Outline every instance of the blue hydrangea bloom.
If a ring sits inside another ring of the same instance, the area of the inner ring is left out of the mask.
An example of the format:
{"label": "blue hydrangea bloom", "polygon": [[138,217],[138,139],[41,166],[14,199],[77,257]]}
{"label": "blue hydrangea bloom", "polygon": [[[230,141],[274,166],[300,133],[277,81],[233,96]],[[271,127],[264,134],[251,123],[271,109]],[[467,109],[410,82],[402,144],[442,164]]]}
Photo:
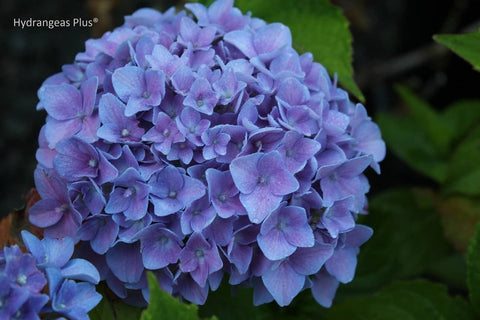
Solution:
{"label": "blue hydrangea bloom", "polygon": [[86,260],[77,258],[71,259],[74,249],[74,244],[71,238],[56,239],[48,238],[40,240],[27,231],[22,231],[22,236],[28,252],[24,254],[17,245],[3,248],[0,252],[0,319],[40,319],[40,315],[47,314],[67,316],[71,319],[89,319],[88,312],[96,306],[102,298],[100,294],[96,292],[95,286],[100,280],[100,276],[94,265]]}
{"label": "blue hydrangea bloom", "polygon": [[[27,244],[50,280],[58,283],[52,287],[53,310],[67,317],[84,317],[84,311],[73,307],[78,299],[85,299],[90,307],[97,299],[89,285],[103,279],[113,292],[129,304],[145,305],[149,302],[146,270],[153,271],[165,291],[198,304],[205,303],[209,292],[216,289],[225,275],[231,285],[254,287],[254,305],[274,301],[287,306],[300,291],[309,289],[319,304],[330,307],[339,284],[353,280],[359,248],[372,235],[372,229],[356,224],[357,215],[366,213],[369,184],[364,172],[370,168],[380,174],[379,162],[385,157],[385,146],[379,129],[362,105],[353,103],[311,53],[299,54],[293,47],[290,29],[281,23],[268,23],[234,7],[233,0],[217,0],[208,7],[198,3],[188,3],[186,11],[141,9],[126,17],[123,25],[97,39],[89,39],[73,64],[64,67],[60,73],[47,79],[38,92],[38,108],[47,111],[47,121],[39,136],[35,182],[42,198],[30,211],[31,222],[44,229],[46,239],[41,242],[26,235]],[[2,296],[22,305],[23,293],[1,287]],[[74,243],[77,247],[76,259],[69,261]],[[64,251],[67,258],[55,255],[55,248]]]}

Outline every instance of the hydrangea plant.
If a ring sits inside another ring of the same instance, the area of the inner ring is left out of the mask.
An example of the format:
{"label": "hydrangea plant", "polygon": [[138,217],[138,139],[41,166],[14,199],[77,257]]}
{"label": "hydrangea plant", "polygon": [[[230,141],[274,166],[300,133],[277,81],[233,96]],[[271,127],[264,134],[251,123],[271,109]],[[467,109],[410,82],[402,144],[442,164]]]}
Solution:
{"label": "hydrangea plant", "polygon": [[[163,290],[197,304],[204,304],[210,290],[216,290],[225,275],[230,284],[254,287],[254,305],[275,301],[281,306],[288,305],[299,292],[309,289],[319,304],[330,307],[338,285],[353,280],[359,247],[372,236],[370,227],[356,224],[357,215],[366,213],[369,184],[363,172],[370,167],[379,174],[379,162],[385,157],[385,146],[378,127],[367,114],[363,105],[354,103],[310,53],[299,55],[292,46],[290,29],[281,23],[267,23],[233,7],[233,0],[217,0],[209,8],[197,3],[186,4],[187,11],[141,9],[126,17],[123,25],[97,39],[87,40],[85,52],[77,54],[74,64],[63,66],[62,72],[47,79],[38,91],[38,109],[44,109],[48,115],[39,137],[35,182],[42,199],[30,209],[30,222],[44,229],[45,242],[67,237],[76,245],[76,256],[90,261],[114,293],[128,303],[142,306],[149,302],[146,270],[152,270]],[[78,284],[66,282],[60,287],[61,265],[59,271],[45,272],[57,286],[51,286],[52,307],[69,304]],[[35,258],[41,245],[27,236],[28,246]],[[39,310],[42,301],[33,304]]]}

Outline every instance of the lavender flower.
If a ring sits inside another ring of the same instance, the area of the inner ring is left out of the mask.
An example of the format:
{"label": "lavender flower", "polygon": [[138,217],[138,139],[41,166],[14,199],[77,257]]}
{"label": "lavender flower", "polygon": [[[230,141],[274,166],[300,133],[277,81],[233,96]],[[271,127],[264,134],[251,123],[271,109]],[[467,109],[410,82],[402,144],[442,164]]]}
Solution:
{"label": "lavender flower", "polygon": [[[73,252],[73,240],[69,238],[58,239],[48,238],[40,240],[27,231],[22,231],[22,236],[28,251],[27,253],[23,253],[18,246],[6,247],[0,251],[0,318],[5,319],[40,319],[39,315],[53,311],[57,314],[67,316],[72,319],[88,319],[88,312],[96,306],[101,299],[101,295],[96,292],[95,286],[100,279],[97,269],[88,261],[81,259],[70,259]],[[44,293],[48,286],[48,295]]]}
{"label": "lavender flower", "polygon": [[[34,179],[42,199],[30,210],[32,223],[45,229],[46,239],[41,241],[25,234],[26,243],[41,270],[52,283],[49,302],[52,310],[67,317],[82,318],[98,299],[91,286],[101,279],[122,299],[130,304],[145,305],[149,299],[145,270],[153,270],[164,290],[198,304],[204,303],[210,290],[215,290],[226,273],[230,284],[254,287],[254,304],[276,301],[280,305],[288,305],[299,292],[309,288],[320,305],[331,306],[338,285],[353,280],[359,247],[371,236],[371,229],[356,224],[357,215],[366,212],[369,185],[364,173],[368,166],[380,173],[379,162],[385,157],[385,148],[378,126],[372,122],[362,104],[353,105],[345,91],[337,87],[321,64],[314,62],[311,53],[299,54],[293,49],[290,29],[279,23],[268,24],[233,7],[233,0],[217,0],[208,8],[198,3],[186,4],[190,12],[170,10],[163,14],[151,9],[141,9],[125,18],[125,24],[100,38],[87,40],[85,52],[77,54],[76,63],[64,67],[61,73],[47,79],[39,90],[39,108],[47,112],[47,121],[39,136],[38,165]],[[38,310],[41,300],[25,305],[25,292],[3,286],[0,290],[0,301],[11,301],[17,310],[22,307]],[[73,307],[80,299],[85,299],[86,307],[80,310]],[[78,247],[76,259],[70,260],[75,242]],[[97,275],[92,264],[101,272]]]}
{"label": "lavender flower", "polygon": [[259,223],[263,221],[265,217],[278,207],[283,198],[283,196],[294,192],[298,189],[299,185],[297,181],[291,173],[285,168],[279,153],[275,151],[265,154],[261,153],[257,153],[237,158],[230,164],[230,170],[235,184],[241,193],[240,200],[246,209],[252,222]]}

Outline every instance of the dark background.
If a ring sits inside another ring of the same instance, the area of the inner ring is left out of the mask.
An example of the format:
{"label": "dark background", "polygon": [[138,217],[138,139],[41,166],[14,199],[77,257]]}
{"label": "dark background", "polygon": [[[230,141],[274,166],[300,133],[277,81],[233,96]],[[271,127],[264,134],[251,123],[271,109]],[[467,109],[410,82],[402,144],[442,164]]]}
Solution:
{"label": "dark background", "polygon": [[[40,2],[28,0],[1,0],[0,5],[0,20],[2,24],[0,35],[0,106],[0,217],[23,206],[23,197],[33,186],[33,171],[36,165],[35,154],[38,133],[45,120],[45,112],[36,112],[37,97],[36,92],[45,78],[60,71],[63,64],[72,63],[76,53],[84,50],[84,41],[92,37],[98,37],[104,32],[122,24],[124,15],[131,14],[135,9],[148,6],[163,10],[182,1],[166,0],[146,1],[106,0],[75,1],[49,0]],[[388,0],[335,0],[349,20],[353,38],[355,77],[367,100],[366,106],[373,118],[379,112],[405,112],[393,88],[395,84],[404,84],[440,110],[452,102],[462,98],[480,98],[480,74],[473,71],[471,66],[442,47],[433,43],[431,35],[439,33],[456,33],[476,30],[480,24],[480,0]],[[373,193],[393,185],[430,184],[389,153],[382,165],[383,175],[370,179]],[[43,28],[22,29],[13,25],[13,18],[54,19],[69,19],[75,17],[90,19],[96,17],[100,20],[93,28],[70,27],[53,29]]]}

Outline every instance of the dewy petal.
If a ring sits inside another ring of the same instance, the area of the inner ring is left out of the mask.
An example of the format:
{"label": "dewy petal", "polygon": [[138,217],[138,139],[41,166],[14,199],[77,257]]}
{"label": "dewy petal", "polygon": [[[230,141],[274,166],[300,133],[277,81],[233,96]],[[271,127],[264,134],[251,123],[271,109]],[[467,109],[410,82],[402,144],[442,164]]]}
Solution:
{"label": "dewy petal", "polygon": [[288,206],[289,207],[281,208],[281,212],[284,217],[286,224],[284,228],[283,228],[286,240],[292,245],[299,247],[312,247],[314,244],[314,237],[313,232],[311,228],[308,223],[307,217],[305,211],[305,209],[300,207]]}
{"label": "dewy petal", "polygon": [[126,102],[131,96],[140,96],[144,93],[145,89],[144,71],[140,68],[135,66],[127,66],[125,67],[116,69],[112,75],[112,81],[115,91],[122,101]]}
{"label": "dewy petal", "polygon": [[125,110],[125,104],[120,101],[116,96],[110,93],[105,93],[101,98],[99,104],[99,115],[103,125],[108,124],[117,124],[115,125],[120,126],[125,122],[125,118],[124,114]]}
{"label": "dewy petal", "polygon": [[276,196],[282,196],[291,193],[295,192],[299,188],[299,184],[297,180],[292,173],[287,170],[283,161],[278,151],[274,151],[266,154],[258,161],[258,171],[268,179],[268,187],[272,194]]}
{"label": "dewy petal", "polygon": [[268,187],[262,186],[264,187],[257,187],[252,193],[248,194],[240,194],[240,200],[243,205],[247,211],[250,221],[257,224],[263,221],[267,216],[269,214],[277,208],[281,202],[283,198],[282,196],[277,196],[272,194]]}
{"label": "dewy petal", "polygon": [[257,53],[254,44],[253,39],[253,35],[249,32],[245,30],[235,30],[228,33],[224,35],[224,41],[234,46],[240,50],[244,54],[249,58],[257,56]]}
{"label": "dewy petal", "polygon": [[255,51],[259,54],[266,54],[271,53],[283,48],[291,47],[292,43],[291,33],[289,28],[284,25],[280,23],[272,23],[263,27],[256,31],[254,35],[253,44]]}
{"label": "dewy petal", "polygon": [[257,238],[258,245],[264,254],[268,259],[273,261],[282,259],[287,257],[291,255],[297,248],[296,246],[292,245],[286,240],[284,235],[282,231],[275,228],[266,234],[259,234]]}
{"label": "dewy petal", "polygon": [[297,79],[292,77],[288,77],[290,78],[283,79],[278,88],[278,92],[276,97],[286,102],[291,106],[302,105],[307,102],[310,98],[309,89],[304,85]]}
{"label": "dewy petal", "polygon": [[69,120],[75,118],[78,114],[82,112],[82,96],[79,90],[72,85],[66,84],[59,85],[53,85],[43,86],[38,92],[40,100],[48,114],[53,118],[59,120]]}
{"label": "dewy petal", "polygon": [[355,177],[359,175],[369,166],[372,161],[372,156],[370,155],[364,155],[366,156],[362,156],[348,160],[337,169],[337,172],[339,176],[350,178]]}
{"label": "dewy petal", "polygon": [[121,188],[122,187],[118,188],[115,188],[111,194],[108,202],[105,208],[105,212],[108,213],[119,213],[124,211],[127,210],[131,203],[132,199],[129,197],[125,197],[124,195],[127,189]]}
{"label": "dewy petal", "polygon": [[367,154],[372,154],[374,161],[379,162],[383,160],[386,154],[386,149],[385,142],[381,139],[381,135],[379,127],[374,122],[365,120],[361,122],[358,126],[354,128],[352,134],[357,141],[357,145],[353,147]]}
{"label": "dewy petal", "polygon": [[255,189],[258,183],[258,179],[260,175],[257,168],[257,163],[262,156],[261,152],[237,158],[232,161],[230,165],[230,171],[234,182],[237,188],[244,194],[248,194],[252,193]]}
{"label": "dewy petal", "polygon": [[81,89],[82,96],[83,100],[83,110],[84,114],[89,115],[91,115],[94,109],[97,92],[98,84],[98,77],[95,76],[88,79],[82,84]]}
{"label": "dewy petal", "polygon": [[54,160],[54,166],[60,176],[65,179],[70,181],[80,179],[86,177],[90,177],[95,178],[98,174],[98,154],[94,147],[78,137],[71,137],[61,141],[56,147],[58,154]]}
{"label": "dewy petal", "polygon": [[67,138],[77,133],[82,129],[83,123],[80,119],[76,118],[71,119],[63,121],[52,118],[48,118],[45,127],[45,136],[48,142],[48,146],[53,149],[62,139]]}
{"label": "dewy petal", "polygon": [[337,238],[339,233],[345,232],[350,230],[355,227],[355,220],[351,212],[351,208],[353,208],[353,197],[349,197],[341,200],[335,203],[325,211],[321,218],[323,224],[333,238]]}
{"label": "dewy petal", "polygon": [[262,277],[263,283],[275,300],[280,306],[288,306],[295,296],[303,289],[305,281],[305,276],[298,274],[290,265],[287,260],[280,262],[277,268],[273,268],[267,272]]}
{"label": "dewy petal", "polygon": [[163,268],[169,265],[169,264],[177,262],[181,249],[180,245],[183,244],[175,233],[158,224],[154,224],[144,229],[139,235],[142,247],[142,258],[145,268],[153,270]]}

